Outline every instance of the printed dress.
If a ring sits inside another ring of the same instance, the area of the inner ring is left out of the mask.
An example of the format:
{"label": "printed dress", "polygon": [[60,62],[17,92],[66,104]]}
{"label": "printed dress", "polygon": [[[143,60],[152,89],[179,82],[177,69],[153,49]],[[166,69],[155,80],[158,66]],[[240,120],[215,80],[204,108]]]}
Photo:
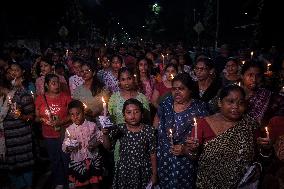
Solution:
{"label": "printed dress", "polygon": [[156,153],[156,145],[155,132],[154,128],[148,125],[144,125],[140,132],[132,132],[128,130],[126,124],[119,124],[115,129],[111,131],[110,136],[112,143],[119,139],[120,141],[120,147],[119,152],[120,156],[115,168],[115,172],[113,184],[113,189],[144,189],[150,181],[152,173],[150,154]]}
{"label": "printed dress", "polygon": [[118,80],[112,73],[113,72],[109,71],[107,73],[106,71],[103,77],[103,81],[107,89],[112,92],[112,93],[117,92],[119,91]]}
{"label": "printed dress", "polygon": [[158,129],[158,145],[157,149],[158,171],[158,175],[160,180],[159,184],[161,188],[166,189],[188,189],[195,188],[195,183],[197,171],[197,162],[192,160],[188,157],[184,156],[176,156],[169,152],[171,147],[169,136],[169,129],[173,129],[173,144],[181,144],[185,143],[186,139],[190,134],[193,126],[193,117],[202,117],[208,114],[205,103],[197,100],[192,100],[190,107],[183,111],[178,113],[174,112],[173,107],[173,97],[169,96],[161,103],[158,110],[158,114],[160,121]]}

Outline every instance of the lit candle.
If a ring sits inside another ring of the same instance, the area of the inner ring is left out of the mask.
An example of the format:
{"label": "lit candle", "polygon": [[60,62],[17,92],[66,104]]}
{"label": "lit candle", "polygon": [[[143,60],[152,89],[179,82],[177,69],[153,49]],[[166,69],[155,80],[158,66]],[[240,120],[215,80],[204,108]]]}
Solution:
{"label": "lit candle", "polygon": [[135,79],[137,77],[135,73],[134,75]]}
{"label": "lit candle", "polygon": [[238,86],[241,86],[241,82],[238,82]]}
{"label": "lit candle", "polygon": [[169,129],[169,136],[171,145],[173,146],[173,133],[172,129]]}
{"label": "lit candle", "polygon": [[107,114],[107,110],[106,103],[103,97],[102,96],[103,108],[103,115],[106,116]]}
{"label": "lit candle", "polygon": [[107,46],[106,42],[105,45],[104,43],[105,47]]}
{"label": "lit candle", "polygon": [[66,56],[67,58],[69,54],[69,50],[67,48],[66,52]]}
{"label": "lit candle", "polygon": [[252,50],[250,54],[251,54],[251,59],[253,59],[254,52]]}
{"label": "lit candle", "polygon": [[12,103],[11,98],[12,97],[8,96],[8,104],[11,105]]}
{"label": "lit candle", "polygon": [[169,54],[167,52],[166,57],[167,55],[167,60],[169,60]]}
{"label": "lit candle", "polygon": [[268,128],[269,127],[265,127],[266,135],[267,138],[269,139],[270,138]]}
{"label": "lit candle", "polygon": [[245,63],[244,59],[242,62],[242,65],[246,64]]}
{"label": "lit candle", "polygon": [[67,128],[66,131],[68,138],[71,136],[69,131],[68,130]]}
{"label": "lit candle", "polygon": [[194,137],[196,141],[197,138],[197,128],[198,130],[197,126],[198,128],[197,122],[195,117],[192,119],[194,120],[194,124],[195,130],[194,130],[195,132]]}
{"label": "lit candle", "polygon": [[32,98],[34,98],[34,94],[33,91],[30,91]]}
{"label": "lit candle", "polygon": [[100,62],[100,58],[98,56],[97,61],[99,65]]}
{"label": "lit candle", "polygon": [[86,110],[87,108],[87,106],[84,102],[83,105]]}
{"label": "lit candle", "polygon": [[267,72],[271,71],[270,70],[270,68],[271,64],[269,62],[267,65]]}
{"label": "lit candle", "polygon": [[161,54],[162,58],[162,62],[164,66],[164,56],[165,55]]}
{"label": "lit candle", "polygon": [[174,78],[173,74],[170,74],[171,79],[175,79]]}

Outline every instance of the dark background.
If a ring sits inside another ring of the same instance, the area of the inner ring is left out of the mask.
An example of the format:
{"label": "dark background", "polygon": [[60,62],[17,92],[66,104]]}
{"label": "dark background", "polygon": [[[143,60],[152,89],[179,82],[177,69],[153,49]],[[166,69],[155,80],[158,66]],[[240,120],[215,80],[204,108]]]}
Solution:
{"label": "dark background", "polygon": [[[216,25],[217,0],[162,0],[158,1],[148,0],[44,0],[30,0],[22,1],[10,0],[8,1],[1,1],[0,12],[0,40],[2,45],[5,41],[17,39],[37,39],[45,43],[61,40],[68,41],[77,41],[80,39],[99,41],[111,41],[114,35],[120,42],[131,37],[131,41],[141,39],[165,42],[182,41],[192,45],[214,46]],[[226,0],[219,0],[219,29],[218,44],[225,43],[229,43],[247,46],[268,47],[274,45],[279,46],[283,46],[284,38],[284,29],[281,25],[283,16],[280,9],[280,1],[270,0],[238,0],[234,1]],[[198,40],[197,33],[193,30],[193,26],[199,21],[203,24],[205,29],[200,35]],[[157,2],[162,8],[157,16],[152,10],[150,6]],[[63,37],[58,34],[59,28],[64,25],[69,31],[67,36]]]}

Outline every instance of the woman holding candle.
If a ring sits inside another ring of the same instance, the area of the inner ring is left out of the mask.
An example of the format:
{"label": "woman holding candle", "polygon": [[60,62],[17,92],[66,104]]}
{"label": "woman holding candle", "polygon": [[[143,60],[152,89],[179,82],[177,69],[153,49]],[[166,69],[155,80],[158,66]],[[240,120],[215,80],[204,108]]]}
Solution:
{"label": "woman holding candle", "polygon": [[[12,184],[16,189],[27,188],[32,188],[32,176],[33,178],[32,170],[34,162],[32,141],[32,137],[31,122],[34,118],[34,104],[33,99],[29,92],[22,86],[22,82],[16,85],[15,84],[13,90],[6,80],[2,80],[0,83],[0,90],[2,94],[2,99],[4,103],[0,110],[1,116],[0,114],[1,123],[3,120],[3,124],[0,130],[2,131],[3,136],[5,136],[5,158],[0,160],[5,160],[5,164],[7,169],[6,173],[10,178]],[[2,117],[4,113],[6,116]],[[0,165],[1,168],[1,162]]]}
{"label": "woman holding candle", "polygon": [[197,93],[194,83],[187,73],[181,73],[174,77],[172,81],[172,91],[171,96],[169,96],[163,101],[162,101],[158,110],[158,146],[157,150],[158,166],[158,174],[161,188],[188,188],[186,189],[195,188],[195,182],[197,170],[197,162],[193,161],[184,153],[183,148],[187,137],[190,133],[194,124],[193,117],[200,117],[208,115],[205,103],[198,100],[194,99]]}
{"label": "woman holding candle", "polygon": [[[236,188],[241,180],[245,172],[247,167],[251,165],[255,157],[255,153],[256,141],[254,140],[255,132],[259,125],[250,117],[245,115],[245,94],[244,89],[236,85],[230,85],[225,87],[220,91],[218,104],[220,108],[220,113],[197,120],[197,136],[194,136],[193,131],[188,139],[185,149],[188,153],[190,157],[200,156],[199,161],[197,180],[197,188]],[[197,137],[197,144],[195,139],[195,137]]]}
{"label": "woman holding candle", "polygon": [[37,97],[35,104],[36,106],[36,113],[37,121],[42,122],[42,134],[44,138],[44,142],[48,153],[51,164],[52,170],[52,181],[56,188],[57,189],[63,188],[63,185],[67,184],[67,177],[66,173],[67,165],[67,157],[62,151],[62,141],[61,130],[65,131],[64,130],[66,125],[70,122],[70,118],[68,116],[67,106],[71,100],[71,96],[65,93],[60,90],[60,84],[59,77],[54,74],[46,74],[44,85],[45,89],[45,93],[42,95]]}
{"label": "woman holding candle", "polygon": [[172,64],[168,64],[165,66],[163,80],[160,82],[155,84],[155,87],[153,93],[151,102],[156,108],[158,107],[160,102],[165,98],[170,95],[172,86],[172,76],[174,76],[178,73],[178,69],[176,65]]}
{"label": "woman holding candle", "polygon": [[96,117],[102,114],[103,112],[102,96],[106,102],[107,101],[109,96],[108,92],[104,87],[103,83],[96,77],[96,69],[92,65],[87,63],[83,63],[82,66],[81,75],[84,81],[84,84],[77,87],[74,92],[73,95],[73,99],[79,100],[84,103],[87,107],[85,107],[86,119],[90,121],[94,121]]}

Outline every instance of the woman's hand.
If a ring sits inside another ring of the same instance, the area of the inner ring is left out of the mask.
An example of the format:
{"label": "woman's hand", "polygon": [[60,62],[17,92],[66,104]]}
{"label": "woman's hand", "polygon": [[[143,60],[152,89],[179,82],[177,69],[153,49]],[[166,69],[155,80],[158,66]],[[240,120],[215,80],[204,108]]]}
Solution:
{"label": "woman's hand", "polygon": [[101,128],[101,130],[103,134],[104,135],[108,135],[110,133],[109,128]]}
{"label": "woman's hand", "polygon": [[183,154],[183,145],[181,144],[177,144],[179,145],[173,145],[171,149],[172,154],[176,156],[184,155]]}
{"label": "woman's hand", "polygon": [[194,152],[192,151],[197,151],[199,146],[199,142],[197,141],[192,137],[188,137],[186,141],[186,144],[185,145],[188,150]]}

